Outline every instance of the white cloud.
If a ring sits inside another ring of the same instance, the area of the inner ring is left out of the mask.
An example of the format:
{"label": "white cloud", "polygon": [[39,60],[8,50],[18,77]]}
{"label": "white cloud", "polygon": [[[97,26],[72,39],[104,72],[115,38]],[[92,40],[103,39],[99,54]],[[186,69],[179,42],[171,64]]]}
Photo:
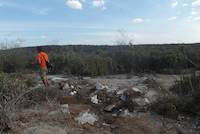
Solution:
{"label": "white cloud", "polygon": [[195,7],[200,6],[200,0],[192,0],[192,6]]}
{"label": "white cloud", "polygon": [[193,16],[200,14],[199,13],[195,11],[192,11],[191,14]]}
{"label": "white cloud", "polygon": [[104,0],[93,0],[93,2],[92,2],[94,7],[100,7],[104,6],[105,2]]}
{"label": "white cloud", "polygon": [[145,22],[145,20],[141,18],[136,18],[132,20],[132,23],[139,24],[141,24]]}
{"label": "white cloud", "polygon": [[192,15],[188,17],[188,21],[191,22],[199,21],[200,20],[200,16],[192,16]]}
{"label": "white cloud", "polygon": [[187,3],[183,3],[182,6],[185,7],[186,7],[190,5]]}
{"label": "white cloud", "polygon": [[98,8],[102,8],[105,9],[105,1],[103,0],[93,0],[92,3],[93,6]]}
{"label": "white cloud", "polygon": [[69,8],[76,9],[82,9],[82,3],[78,0],[67,0],[66,3],[66,4]]}
{"label": "white cloud", "polygon": [[199,21],[200,19],[200,7],[199,9],[200,5],[200,0],[192,0],[192,5],[191,14],[188,18],[188,21]]}
{"label": "white cloud", "polygon": [[177,19],[177,17],[175,16],[173,16],[167,19],[170,21],[172,21]]}
{"label": "white cloud", "polygon": [[47,36],[45,35],[40,36],[41,39],[47,39]]}
{"label": "white cloud", "polygon": [[32,13],[40,15],[48,15],[48,13],[50,9],[46,8],[39,9],[35,8],[33,8],[29,9],[33,12]]}
{"label": "white cloud", "polygon": [[193,21],[199,21],[200,20],[200,16],[196,16],[198,17],[193,17]]}
{"label": "white cloud", "polygon": [[199,8],[193,7],[191,11],[191,14],[188,18],[188,20],[189,22],[198,21],[200,20],[200,12]]}
{"label": "white cloud", "polygon": [[174,8],[178,5],[178,1],[174,1],[171,5],[172,8]]}
{"label": "white cloud", "polygon": [[196,8],[192,8],[191,13],[192,16],[200,16],[200,9]]}

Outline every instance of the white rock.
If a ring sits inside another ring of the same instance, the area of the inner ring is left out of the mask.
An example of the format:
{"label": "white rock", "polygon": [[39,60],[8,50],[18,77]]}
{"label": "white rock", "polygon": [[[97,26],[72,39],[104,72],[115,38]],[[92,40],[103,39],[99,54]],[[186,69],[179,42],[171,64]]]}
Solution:
{"label": "white rock", "polygon": [[137,98],[132,100],[135,102],[140,106],[144,106],[149,104],[151,102],[146,98]]}
{"label": "white rock", "polygon": [[104,108],[104,111],[108,112],[112,112],[113,110],[116,106],[115,104],[111,104],[113,105],[109,105]]}
{"label": "white rock", "polygon": [[105,86],[99,82],[96,83],[96,88],[97,90],[101,90],[105,89]]}
{"label": "white rock", "polygon": [[159,96],[159,95],[156,91],[152,90],[149,90],[145,95],[146,99],[147,97],[148,99],[151,103],[156,101]]}
{"label": "white rock", "polygon": [[132,115],[129,111],[127,108],[126,111],[125,109],[122,115],[123,117],[128,116],[132,117]]}
{"label": "white rock", "polygon": [[117,95],[121,95],[122,94],[129,89],[121,89],[123,90],[119,90],[117,93]]}
{"label": "white rock", "polygon": [[75,118],[76,122],[77,120],[79,124],[84,124],[88,123],[92,125],[94,125],[95,122],[98,121],[98,116],[93,113],[83,112],[85,113],[80,113],[78,117]]}
{"label": "white rock", "polygon": [[71,92],[70,93],[71,97],[72,96],[78,93],[76,92],[78,91],[73,91]]}
{"label": "white rock", "polygon": [[105,86],[106,91],[109,92],[113,92],[117,90],[116,88],[112,88],[107,86]]}
{"label": "white rock", "polygon": [[142,77],[140,78],[143,83],[145,81],[148,80],[148,77]]}
{"label": "white rock", "polygon": [[138,84],[135,88],[139,89],[141,93],[143,93],[147,91],[148,89],[148,87],[147,86],[142,84]]}
{"label": "white rock", "polygon": [[97,103],[99,102],[97,96],[96,94],[95,96],[91,97],[91,102],[95,104],[99,104]]}
{"label": "white rock", "polygon": [[96,85],[96,89],[99,90],[106,90],[108,92],[113,92],[117,90],[117,88],[109,87],[111,86],[104,85],[99,82],[97,82]]}
{"label": "white rock", "polygon": [[60,76],[49,76],[49,79],[51,79],[51,81],[58,82],[65,81],[69,79],[67,78],[63,78]]}
{"label": "white rock", "polygon": [[142,93],[143,92],[139,89],[134,87],[132,89],[133,91]]}
{"label": "white rock", "polygon": [[110,125],[106,123],[102,123],[103,126],[105,126],[109,127]]}
{"label": "white rock", "polygon": [[151,102],[147,99],[149,98],[144,98],[144,101],[149,104]]}
{"label": "white rock", "polygon": [[63,104],[62,106],[61,104],[61,109],[62,113],[66,114],[70,114],[69,107],[69,105],[67,104]]}
{"label": "white rock", "polygon": [[69,89],[70,88],[68,83],[65,83],[63,89]]}
{"label": "white rock", "polygon": [[71,87],[71,89],[74,89],[75,88],[72,84]]}
{"label": "white rock", "polygon": [[83,77],[83,80],[87,80],[91,79],[91,77]]}

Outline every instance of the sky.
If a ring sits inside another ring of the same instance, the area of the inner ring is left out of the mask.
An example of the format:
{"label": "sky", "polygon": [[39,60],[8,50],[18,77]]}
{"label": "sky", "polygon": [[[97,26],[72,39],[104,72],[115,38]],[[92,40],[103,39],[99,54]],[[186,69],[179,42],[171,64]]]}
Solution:
{"label": "sky", "polygon": [[131,42],[134,44],[139,44],[184,43],[193,43],[200,42],[200,0],[0,0],[0,43],[11,42],[17,43],[23,46],[46,45],[53,44],[79,44],[114,45],[122,41],[127,42]]}

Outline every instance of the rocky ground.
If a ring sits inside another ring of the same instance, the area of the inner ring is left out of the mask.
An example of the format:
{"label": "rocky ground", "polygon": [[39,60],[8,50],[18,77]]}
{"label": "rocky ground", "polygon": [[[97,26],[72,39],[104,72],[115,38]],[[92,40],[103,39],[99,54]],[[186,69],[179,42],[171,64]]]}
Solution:
{"label": "rocky ground", "polygon": [[[14,113],[10,115],[11,121],[9,125],[12,129],[8,133],[15,134],[95,134],[170,134],[199,134],[200,132],[197,125],[194,125],[194,120],[185,117],[181,117],[177,120],[162,117],[149,111],[148,106],[158,99],[156,98],[169,94],[168,88],[173,84],[175,80],[179,79],[179,76],[175,75],[150,75],[146,74],[141,76],[131,75],[119,75],[99,77],[92,78],[88,77],[81,77],[81,78],[61,76],[49,76],[50,87],[43,89],[41,88],[41,92],[45,94],[46,99],[38,104],[36,99],[34,105],[23,106],[23,108],[18,108]],[[43,87],[38,77],[36,80],[36,87],[32,87],[29,89]],[[33,98],[37,96],[33,96]]]}

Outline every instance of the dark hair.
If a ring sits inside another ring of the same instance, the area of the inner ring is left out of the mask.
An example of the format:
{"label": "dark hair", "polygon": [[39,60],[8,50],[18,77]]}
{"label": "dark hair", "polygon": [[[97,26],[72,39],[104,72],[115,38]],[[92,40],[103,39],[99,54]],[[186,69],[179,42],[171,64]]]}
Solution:
{"label": "dark hair", "polygon": [[42,52],[43,51],[41,47],[40,46],[36,47],[36,48],[38,52]]}

